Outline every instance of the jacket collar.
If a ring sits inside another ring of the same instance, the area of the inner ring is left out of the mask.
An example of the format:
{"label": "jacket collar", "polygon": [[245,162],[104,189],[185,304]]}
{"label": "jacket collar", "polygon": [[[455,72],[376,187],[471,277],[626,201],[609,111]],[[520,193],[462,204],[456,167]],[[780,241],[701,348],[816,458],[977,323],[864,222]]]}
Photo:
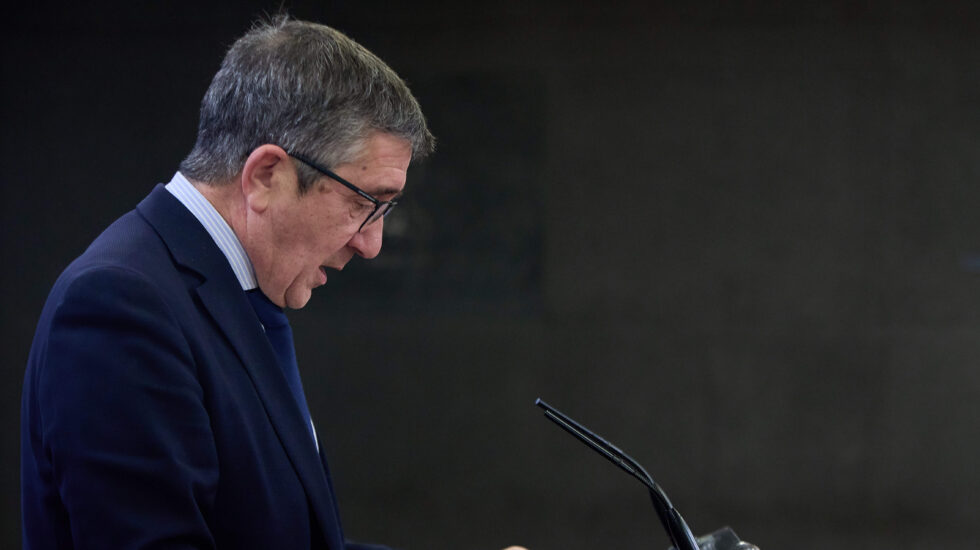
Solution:
{"label": "jacket collar", "polygon": [[198,220],[161,185],[159,185],[137,206],[137,210],[158,233],[169,249],[176,263],[196,272],[202,281],[195,290],[204,306],[234,348],[253,383],[271,422],[305,489],[315,515],[331,548],[343,549],[343,535],[326,471],[321,465],[317,450],[270,345],[227,260]]}

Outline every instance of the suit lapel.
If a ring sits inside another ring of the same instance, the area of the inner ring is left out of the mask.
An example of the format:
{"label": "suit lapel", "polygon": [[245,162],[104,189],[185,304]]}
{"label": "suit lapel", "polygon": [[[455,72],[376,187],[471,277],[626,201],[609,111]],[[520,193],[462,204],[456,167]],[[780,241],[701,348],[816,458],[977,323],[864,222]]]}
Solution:
{"label": "suit lapel", "polygon": [[201,302],[234,348],[253,383],[271,422],[305,489],[315,515],[331,548],[343,549],[343,538],[327,471],[321,466],[318,452],[271,347],[256,317],[226,259],[194,216],[162,186],[157,186],[137,208],[166,243],[177,262],[198,272],[205,279],[195,290]]}

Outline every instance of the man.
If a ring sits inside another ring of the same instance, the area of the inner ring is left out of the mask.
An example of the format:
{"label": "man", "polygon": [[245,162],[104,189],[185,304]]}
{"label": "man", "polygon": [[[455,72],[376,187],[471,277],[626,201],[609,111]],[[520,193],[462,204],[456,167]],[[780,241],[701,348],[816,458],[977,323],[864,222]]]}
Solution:
{"label": "man", "polygon": [[327,465],[305,402],[284,308],[302,308],[332,270],[341,270],[355,254],[370,259],[380,252],[384,219],[404,188],[409,161],[431,152],[434,143],[418,104],[400,78],[379,59],[344,35],[320,25],[280,18],[254,28],[231,47],[203,100],[197,142],[170,183],[155,188],[135,209],[112,224],[56,281],[42,313],[27,367],[22,408],[22,496],[24,548],[226,548],[231,549],[368,548],[344,541]]}

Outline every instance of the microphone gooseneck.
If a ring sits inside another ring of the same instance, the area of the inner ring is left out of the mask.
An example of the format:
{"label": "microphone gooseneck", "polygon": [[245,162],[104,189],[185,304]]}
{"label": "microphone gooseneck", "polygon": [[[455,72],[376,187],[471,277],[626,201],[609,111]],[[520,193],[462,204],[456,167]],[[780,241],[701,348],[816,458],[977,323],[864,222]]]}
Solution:
{"label": "microphone gooseneck", "polygon": [[535,404],[544,410],[545,416],[569,433],[637,479],[647,487],[650,493],[653,505],[659,518],[676,550],[700,550],[690,529],[678,511],[674,508],[666,494],[643,467],[625,453],[601,437],[538,398]]}

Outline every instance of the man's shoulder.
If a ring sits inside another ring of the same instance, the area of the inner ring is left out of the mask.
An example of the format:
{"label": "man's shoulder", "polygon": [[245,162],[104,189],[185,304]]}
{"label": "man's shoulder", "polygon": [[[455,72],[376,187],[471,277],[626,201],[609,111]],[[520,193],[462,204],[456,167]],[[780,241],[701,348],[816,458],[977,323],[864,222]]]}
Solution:
{"label": "man's shoulder", "polygon": [[174,311],[178,319],[188,319],[199,314],[192,295],[205,281],[214,279],[214,288],[239,289],[230,267],[203,227],[186,208],[162,186],[158,186],[133,210],[120,217],[95,238],[85,251],[67,266],[54,283],[42,309],[37,335],[44,335],[57,315],[69,312],[83,314],[103,309],[114,311],[142,307]]}
{"label": "man's shoulder", "polygon": [[87,249],[66,268],[60,279],[73,279],[84,273],[102,270],[114,271],[123,270],[143,274],[151,279],[163,274],[167,266],[172,264],[166,245],[155,231],[137,211],[133,210],[123,215],[109,226],[91,243]]}
{"label": "man's shoulder", "polygon": [[[62,272],[55,283],[49,297],[57,299],[67,288],[97,284],[102,280],[108,280],[117,285],[127,281],[135,285],[146,285],[162,291],[174,284],[181,284],[182,279],[172,252],[156,226],[169,220],[159,218],[152,222],[141,211],[141,206],[154,199],[158,203],[171,197],[162,187],[157,189],[136,208],[124,214],[112,223],[93,240],[83,253],[73,260]],[[179,224],[183,220],[175,219],[172,223]]]}
{"label": "man's shoulder", "polygon": [[146,275],[151,280],[174,271],[166,269],[175,265],[174,254],[161,230],[165,226],[182,227],[181,231],[187,231],[189,225],[193,225],[194,220],[179,202],[162,185],[156,187],[137,207],[123,215],[112,223],[95,238],[83,253],[74,260],[64,271],[61,278],[71,278],[81,273],[100,268],[123,268]]}

